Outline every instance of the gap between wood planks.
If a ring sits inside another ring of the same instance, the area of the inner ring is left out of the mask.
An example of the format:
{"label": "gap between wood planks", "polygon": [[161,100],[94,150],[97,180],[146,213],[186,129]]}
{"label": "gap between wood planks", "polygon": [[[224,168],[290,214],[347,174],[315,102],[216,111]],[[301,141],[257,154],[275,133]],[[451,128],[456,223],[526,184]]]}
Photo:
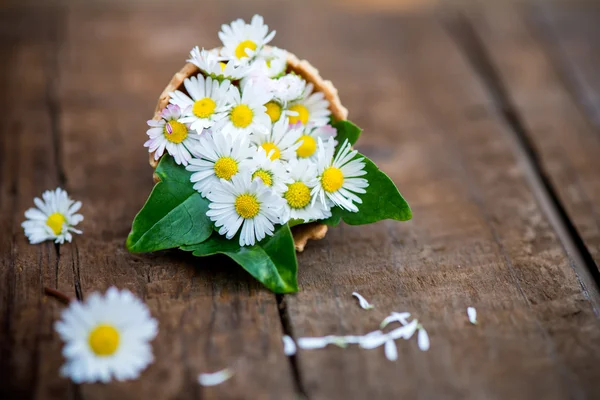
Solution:
{"label": "gap between wood planks", "polygon": [[508,127],[507,132],[515,151],[516,159],[522,167],[526,178],[540,207],[546,215],[557,234],[569,257],[584,292],[588,297],[593,305],[595,314],[600,316],[600,272],[584,242],[569,218],[548,177],[543,170],[537,153],[529,138],[529,135],[513,103],[482,42],[469,21],[464,15],[456,12],[447,17],[443,17],[441,23],[446,29],[477,75],[481,80],[500,116]]}

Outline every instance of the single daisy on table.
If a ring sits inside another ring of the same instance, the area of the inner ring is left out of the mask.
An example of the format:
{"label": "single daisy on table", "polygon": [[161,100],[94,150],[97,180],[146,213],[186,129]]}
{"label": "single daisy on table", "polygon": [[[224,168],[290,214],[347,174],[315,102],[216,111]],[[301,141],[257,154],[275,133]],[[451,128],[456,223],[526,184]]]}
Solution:
{"label": "single daisy on table", "polygon": [[240,62],[251,60],[260,53],[264,45],[270,42],[275,35],[275,31],[268,33],[268,26],[264,24],[263,17],[258,15],[254,15],[250,24],[247,24],[241,19],[234,20],[230,25],[223,24],[221,30],[218,35],[224,46],[222,50],[222,55],[233,61]]}
{"label": "single daisy on table", "polygon": [[273,236],[275,225],[280,223],[280,216],[284,201],[259,179],[252,180],[249,173],[241,173],[232,177],[231,181],[221,180],[221,184],[216,186],[208,195],[210,202],[207,215],[215,224],[220,235],[225,235],[227,239],[232,239],[241,228],[239,240],[240,246],[251,246],[268,236]]}
{"label": "single daisy on table", "polygon": [[271,122],[269,117],[266,112],[265,104],[271,100],[271,94],[263,89],[261,85],[246,85],[241,94],[237,87],[232,87],[231,92],[231,106],[226,117],[221,119],[215,126],[215,131],[220,131],[234,135],[248,135],[254,133],[268,132],[270,128]]}
{"label": "single daisy on table", "polygon": [[191,50],[190,57],[187,61],[195,65],[206,75],[219,80],[227,79],[230,80],[237,80],[241,79],[247,75],[251,68],[249,64],[245,63],[228,62],[227,58],[218,56],[218,50],[208,51],[204,49],[200,50],[197,46]]}
{"label": "single daisy on table", "polygon": [[209,128],[217,121],[225,117],[230,101],[229,91],[232,83],[228,80],[219,81],[210,77],[205,78],[201,73],[196,77],[186,78],[183,85],[190,96],[179,90],[169,93],[170,99],[170,103],[179,106],[182,110],[186,110],[185,115],[179,120],[183,123],[189,123],[191,129],[201,133],[203,129]]}
{"label": "single daisy on table", "polygon": [[288,182],[286,190],[283,194],[285,201],[284,209],[282,219],[284,223],[291,219],[303,220],[305,222],[329,218],[332,214],[326,204],[319,202],[313,202],[312,199],[316,194],[310,192],[317,185],[317,170],[315,165],[308,160],[294,160],[288,164],[291,183]]}
{"label": "single daisy on table", "polygon": [[287,184],[292,182],[287,173],[286,168],[281,161],[277,159],[273,160],[271,158],[261,146],[254,155],[252,162],[251,174],[252,179],[260,178],[265,185],[272,188],[277,193],[282,194],[287,188]]}
{"label": "single daisy on table", "polygon": [[191,148],[198,143],[200,135],[194,131],[190,129],[190,125],[181,121],[182,111],[179,106],[170,104],[162,111],[160,120],[150,120],[146,122],[150,128],[146,131],[150,139],[144,143],[144,146],[149,148],[149,152],[154,152],[154,159],[158,161],[166,149],[169,154],[174,157],[177,164],[187,165],[192,157],[190,153]]}
{"label": "single daisy on table", "polygon": [[358,208],[354,203],[361,204],[362,200],[354,193],[362,194],[366,193],[365,189],[368,185],[367,179],[359,177],[366,175],[368,173],[364,170],[365,164],[363,159],[355,159],[357,151],[351,149],[350,143],[346,140],[334,158],[335,147],[333,137],[324,143],[319,137],[318,141],[317,172],[318,179],[317,184],[312,190],[313,202],[318,199],[325,205],[329,201],[340,207],[352,212],[357,212]]}
{"label": "single daisy on table", "polygon": [[84,303],[74,301],[62,312],[61,319],[55,323],[55,329],[65,343],[63,352],[66,362],[61,369],[61,375],[68,377],[76,383],[93,382],[108,382],[113,378],[120,381],[138,378],[140,374],[153,360],[152,348],[149,342],[157,336],[158,324],[151,316],[147,306],[134,296],[131,292],[110,287],[104,296],[93,292]]}
{"label": "single daisy on table", "polygon": [[302,145],[298,141],[302,133],[302,126],[294,125],[290,125],[287,118],[283,118],[272,125],[270,133],[256,133],[251,136],[251,140],[257,147],[265,150],[272,160],[280,159],[284,161],[288,161],[296,157],[296,150]]}
{"label": "single daisy on table", "polygon": [[34,198],[34,204],[38,207],[28,209],[25,213],[26,221],[21,224],[31,244],[37,244],[47,240],[53,240],[57,243],[62,244],[66,241],[72,242],[72,233],[82,234],[82,231],[73,228],[84,219],[82,215],[76,213],[81,207],[82,203],[79,201],[76,202],[70,199],[66,191],[59,188],[53,191],[45,191],[42,196],[42,199]]}
{"label": "single daisy on table", "polygon": [[[320,138],[323,142],[327,142],[331,138],[335,138],[337,134],[337,130],[330,125],[326,125],[319,127],[307,127],[302,135],[298,140],[301,144],[296,151],[298,158],[307,158],[316,161],[317,157],[317,153],[318,139]],[[334,147],[338,142],[334,140]]]}
{"label": "single daisy on table", "polygon": [[287,110],[297,112],[297,116],[290,117],[290,124],[295,124],[300,123],[304,125],[312,124],[314,126],[322,126],[329,123],[329,117],[331,113],[329,109],[329,103],[322,92],[313,92],[314,87],[312,83],[307,83],[300,99],[290,103]]}
{"label": "single daisy on table", "polygon": [[247,137],[241,136],[234,140],[229,134],[218,132],[208,132],[201,136],[198,144],[194,149],[194,157],[190,162],[186,169],[193,173],[190,178],[194,189],[201,193],[205,197],[218,184],[220,179],[229,180],[239,172],[248,168],[251,162],[249,159],[254,155],[254,150],[249,144]]}

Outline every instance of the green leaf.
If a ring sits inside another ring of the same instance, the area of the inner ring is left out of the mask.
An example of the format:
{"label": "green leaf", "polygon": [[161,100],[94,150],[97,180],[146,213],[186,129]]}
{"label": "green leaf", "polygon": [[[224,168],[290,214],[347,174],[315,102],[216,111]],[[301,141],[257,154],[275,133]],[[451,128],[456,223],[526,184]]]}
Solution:
{"label": "green leaf", "polygon": [[199,243],[207,239],[212,232],[213,224],[206,215],[208,208],[208,200],[204,199],[193,187],[190,181],[191,174],[182,165],[177,165],[172,157],[163,156],[155,172],[161,179],[153,189],[145,205],[134,219],[132,229],[127,239],[126,246],[130,252],[150,252],[177,247],[182,245]]}
{"label": "green leaf", "polygon": [[259,243],[253,246],[240,246],[238,235],[230,240],[216,233],[203,243],[187,246],[182,246],[181,250],[192,251],[194,256],[207,256],[219,253],[230,257],[254,277],[275,293],[289,293],[298,291],[297,280],[297,262],[293,238],[289,226],[285,225],[277,228],[273,236],[265,238]]}
{"label": "green leaf", "polygon": [[322,222],[328,225],[335,226],[342,220],[350,225],[360,225],[367,224],[387,219],[402,221],[410,220],[412,217],[411,209],[398,190],[391,179],[376,166],[371,160],[359,153],[355,158],[364,157],[365,169],[368,173],[364,176],[368,181],[369,185],[366,189],[366,194],[358,195],[361,199],[363,204],[357,204],[359,211],[355,213],[343,209],[339,207],[332,208],[332,216]]}
{"label": "green leaf", "polygon": [[347,120],[341,120],[333,123],[332,125],[337,131],[336,139],[338,143],[338,149],[343,143],[347,138],[351,145],[355,144],[363,130],[351,122]]}

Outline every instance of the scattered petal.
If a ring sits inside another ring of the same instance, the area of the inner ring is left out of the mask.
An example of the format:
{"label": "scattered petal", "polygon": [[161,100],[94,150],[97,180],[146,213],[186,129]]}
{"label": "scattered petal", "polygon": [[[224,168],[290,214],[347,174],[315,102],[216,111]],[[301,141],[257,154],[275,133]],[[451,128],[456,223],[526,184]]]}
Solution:
{"label": "scattered petal", "polygon": [[467,313],[470,323],[476,325],[477,323],[477,312],[475,308],[473,307],[468,307],[467,309]]}
{"label": "scattered petal", "polygon": [[305,337],[297,339],[297,344],[299,348],[304,349],[314,349],[323,348],[331,343],[330,335],[326,337]]}
{"label": "scattered petal", "polygon": [[404,325],[408,325],[407,318],[409,318],[411,314],[407,312],[397,313],[399,312],[392,312],[389,316],[384,319],[380,325],[381,329],[385,328],[389,323],[394,322],[399,322]]}
{"label": "scattered petal", "polygon": [[380,346],[384,344],[388,340],[389,336],[388,334],[384,334],[382,331],[378,330],[379,331],[374,331],[367,334],[363,336],[359,344],[361,348],[368,349],[372,349]]}
{"label": "scattered petal", "polygon": [[425,329],[421,327],[420,327],[418,331],[418,345],[421,351],[426,351],[429,349],[430,345],[429,337]]}
{"label": "scattered petal", "polygon": [[354,292],[351,294],[359,300],[359,304],[362,309],[369,310],[374,308],[374,306],[369,303],[363,296],[356,292]]}
{"label": "scattered petal", "polygon": [[296,354],[296,345],[292,338],[288,335],[284,335],[283,337],[284,349],[284,354],[288,356],[291,356]]}
{"label": "scattered petal", "polygon": [[230,379],[233,375],[233,371],[228,368],[212,373],[202,373],[198,375],[198,381],[200,385],[205,386],[213,386],[221,384],[226,381]]}
{"label": "scattered petal", "polygon": [[395,343],[392,339],[388,339],[385,343],[385,347],[384,347],[386,358],[391,361],[396,361],[398,357],[398,355],[397,348]]}
{"label": "scattered petal", "polygon": [[388,336],[393,339],[397,339],[402,338],[406,340],[410,339],[414,333],[419,327],[418,321],[415,319],[408,324],[401,327],[393,330],[388,333]]}

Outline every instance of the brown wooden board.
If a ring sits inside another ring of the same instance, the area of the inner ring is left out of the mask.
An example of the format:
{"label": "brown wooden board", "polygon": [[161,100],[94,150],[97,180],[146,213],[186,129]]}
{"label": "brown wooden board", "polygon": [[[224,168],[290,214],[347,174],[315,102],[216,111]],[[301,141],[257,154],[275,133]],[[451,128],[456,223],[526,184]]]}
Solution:
{"label": "brown wooden board", "polygon": [[587,114],[588,118],[595,124],[596,129],[600,128],[600,77],[598,73],[600,66],[600,55],[597,50],[600,37],[600,6],[594,2],[560,3],[548,2],[539,4],[528,12],[525,19],[533,29],[533,34],[540,39],[549,56],[552,57],[552,64],[556,66],[562,79],[570,91]]}
{"label": "brown wooden board", "polygon": [[[0,398],[78,399],[187,398],[314,399],[414,398],[585,398],[597,392],[600,327],[592,306],[546,216],[536,202],[503,119],[496,112],[494,102],[453,39],[432,14],[365,14],[317,2],[275,3],[219,0],[183,10],[180,2],[138,4],[87,2],[42,8],[14,8],[0,14],[0,80],[4,118],[0,120],[0,237]],[[333,79],[353,120],[366,130],[357,147],[388,172],[411,203],[416,218],[409,223],[385,222],[363,227],[341,226],[330,231],[325,240],[311,243],[299,257],[301,293],[276,297],[225,258],[198,259],[177,251],[133,256],[123,248],[132,220],[152,188],[152,173],[143,144],[146,119],[151,117],[155,99],[194,45],[216,46],[219,24],[260,12],[278,32],[275,43],[314,63],[326,79]],[[51,327],[62,306],[42,296],[42,286],[51,286],[79,298],[112,285],[131,290],[146,302],[161,326],[153,347],[156,360],[135,382],[75,385],[58,376],[61,343]],[[382,350],[338,349],[302,351],[293,360],[284,357],[281,340],[284,330],[297,336],[365,333],[375,329],[389,311],[411,311],[431,334],[431,350],[422,353],[414,342],[399,342],[400,361],[386,361]],[[34,196],[60,185],[83,204],[83,234],[64,246],[28,244],[19,225]],[[199,372],[212,372],[231,365],[237,373],[229,382],[203,389],[196,381]],[[377,306],[373,311],[361,311],[350,292],[359,291]],[[479,326],[467,323],[466,306],[478,307]]]}
{"label": "brown wooden board", "polygon": [[[524,13],[512,8],[492,9],[481,8],[482,12],[472,12],[471,19],[498,72],[509,97],[517,112],[534,150],[539,157],[543,171],[548,177],[551,185],[586,246],[597,267],[600,263],[600,173],[600,132],[587,118],[583,108],[579,107],[577,98],[569,92],[565,75],[561,76],[562,67],[554,63],[547,40],[556,41],[550,36],[544,37],[543,31],[537,30]],[[540,18],[544,11],[540,10],[530,16]],[[594,86],[590,85],[588,89],[594,91]]]}
{"label": "brown wooden board", "polygon": [[[513,398],[586,396],[597,392],[599,372],[593,367],[600,354],[598,320],[555,233],[538,205],[515,155],[507,126],[495,111],[492,98],[446,33],[432,17],[326,15],[313,17],[313,35],[299,37],[300,22],[288,21],[285,44],[311,60],[330,57],[329,63],[317,65],[336,79],[343,101],[350,111],[349,118],[366,129],[357,146],[389,173],[413,206],[414,218],[410,223],[385,222],[365,227],[341,227],[330,232],[324,241],[312,244],[299,258],[301,293],[286,299],[295,336],[366,333],[372,331],[389,311],[411,311],[431,334],[432,347],[427,354],[419,351],[415,342],[400,344],[400,362],[386,362],[382,351],[332,348],[326,351],[301,351],[297,357],[304,389],[310,398]],[[374,303],[376,310],[362,311],[350,293],[357,290]],[[465,315],[467,306],[477,307],[481,320],[479,327],[470,326]],[[318,27],[337,27],[318,47]]]}

